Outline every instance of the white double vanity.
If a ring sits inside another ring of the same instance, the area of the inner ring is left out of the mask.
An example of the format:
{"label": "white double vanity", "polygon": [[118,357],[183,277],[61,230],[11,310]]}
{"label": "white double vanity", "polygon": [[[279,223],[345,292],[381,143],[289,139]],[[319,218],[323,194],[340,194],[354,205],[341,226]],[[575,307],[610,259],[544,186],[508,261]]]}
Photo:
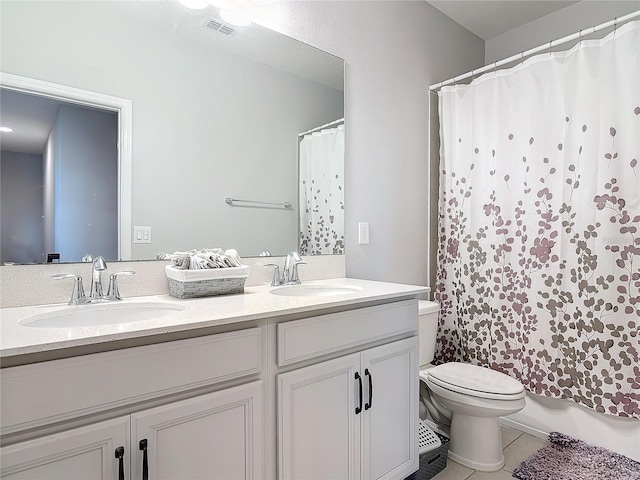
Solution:
{"label": "white double vanity", "polygon": [[[76,320],[67,315],[71,308],[81,317],[100,305],[23,307],[2,309],[1,431],[2,435],[1,479],[45,478],[50,479],[308,479],[403,479],[417,469],[418,369],[418,297],[426,288],[350,279],[312,282],[328,286],[327,295],[272,294],[273,286],[246,287],[244,294],[182,301],[163,296],[129,298],[109,308],[114,319],[71,326]],[[156,315],[136,317],[129,312],[156,311]],[[124,320],[118,323],[118,310]]]}

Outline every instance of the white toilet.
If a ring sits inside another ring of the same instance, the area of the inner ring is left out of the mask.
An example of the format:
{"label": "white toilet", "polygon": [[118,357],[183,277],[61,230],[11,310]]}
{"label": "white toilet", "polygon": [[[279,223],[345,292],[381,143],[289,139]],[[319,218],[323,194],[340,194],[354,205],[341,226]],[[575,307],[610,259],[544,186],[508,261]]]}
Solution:
{"label": "white toilet", "polygon": [[474,469],[484,471],[498,471],[504,464],[499,417],[517,412],[525,406],[525,390],[521,383],[508,375],[486,368],[474,365],[456,362],[434,366],[430,364],[434,357],[437,329],[439,305],[435,302],[419,301],[419,318],[421,419],[427,414],[444,431],[448,430],[450,441],[448,456],[454,461]]}

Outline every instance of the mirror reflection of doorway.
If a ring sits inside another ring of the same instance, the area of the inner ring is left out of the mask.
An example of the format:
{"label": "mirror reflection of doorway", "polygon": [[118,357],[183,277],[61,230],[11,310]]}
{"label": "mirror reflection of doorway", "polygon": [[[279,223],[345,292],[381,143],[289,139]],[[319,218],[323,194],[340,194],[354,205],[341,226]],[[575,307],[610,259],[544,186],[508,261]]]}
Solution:
{"label": "mirror reflection of doorway", "polygon": [[14,131],[2,133],[0,160],[0,262],[31,263],[45,263],[50,254],[58,253],[61,262],[80,261],[85,253],[97,253],[109,260],[118,260],[118,113],[64,102],[58,100],[3,88],[0,92],[2,126],[10,127]]}

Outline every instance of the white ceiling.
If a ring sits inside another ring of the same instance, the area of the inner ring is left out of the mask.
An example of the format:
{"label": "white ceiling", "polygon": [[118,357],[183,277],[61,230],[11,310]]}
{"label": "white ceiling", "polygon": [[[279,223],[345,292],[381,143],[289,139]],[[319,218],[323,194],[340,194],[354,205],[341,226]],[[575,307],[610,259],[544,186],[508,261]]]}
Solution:
{"label": "white ceiling", "polygon": [[14,128],[12,133],[0,133],[0,141],[2,150],[35,154],[42,154],[48,137],[56,117],[60,102],[55,100],[4,89],[0,89],[0,101],[3,126]]}
{"label": "white ceiling", "polygon": [[453,20],[485,41],[556,11],[578,2],[580,0],[567,1],[545,0],[504,0],[500,1],[478,0],[426,0],[431,4]]}
{"label": "white ceiling", "polygon": [[[220,20],[220,8],[213,5],[201,10],[187,9],[177,1],[143,2],[114,2],[116,8],[122,8],[120,13],[154,25],[166,34],[187,39],[233,53],[330,87],[343,92],[344,86],[343,61],[327,53],[287,36],[254,23],[247,27],[239,27],[237,33],[230,37],[215,32],[204,26],[209,19]],[[251,0],[255,3],[267,0]]]}

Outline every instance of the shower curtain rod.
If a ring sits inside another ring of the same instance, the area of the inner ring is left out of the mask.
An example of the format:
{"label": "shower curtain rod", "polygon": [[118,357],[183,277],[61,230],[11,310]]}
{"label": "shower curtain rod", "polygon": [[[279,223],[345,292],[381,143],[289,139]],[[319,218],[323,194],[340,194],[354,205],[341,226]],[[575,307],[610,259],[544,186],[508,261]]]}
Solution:
{"label": "shower curtain rod", "polygon": [[312,129],[298,134],[299,137],[330,127],[334,125],[343,124],[344,122],[344,118],[343,118],[336,120]]}
{"label": "shower curtain rod", "polygon": [[554,47],[571,41],[576,39],[580,39],[584,36],[612,26],[616,27],[619,24],[640,16],[640,10],[601,24],[596,26],[581,30],[579,32],[569,35],[534,48],[482,67],[444,81],[430,86],[429,90],[434,92],[443,87],[488,71],[524,58],[539,52],[552,49]]}

